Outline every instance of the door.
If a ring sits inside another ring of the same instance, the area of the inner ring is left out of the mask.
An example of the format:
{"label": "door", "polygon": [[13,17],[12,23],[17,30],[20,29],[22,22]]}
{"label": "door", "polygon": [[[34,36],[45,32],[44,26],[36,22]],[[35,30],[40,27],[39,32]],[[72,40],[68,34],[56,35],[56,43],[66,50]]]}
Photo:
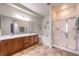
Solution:
{"label": "door", "polygon": [[68,48],[75,50],[76,50],[76,18],[71,18],[73,19],[68,19]]}
{"label": "door", "polygon": [[54,34],[55,44],[57,45],[64,46],[65,48],[66,44],[66,20],[57,20],[59,21],[54,21]]}

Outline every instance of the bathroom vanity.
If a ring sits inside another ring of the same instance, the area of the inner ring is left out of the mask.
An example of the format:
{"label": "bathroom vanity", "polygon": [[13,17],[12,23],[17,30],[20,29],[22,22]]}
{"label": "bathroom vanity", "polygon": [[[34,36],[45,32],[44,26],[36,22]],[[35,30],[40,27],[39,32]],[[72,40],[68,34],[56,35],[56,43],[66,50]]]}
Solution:
{"label": "bathroom vanity", "polygon": [[20,34],[12,35],[8,35],[0,37],[0,56],[6,56],[11,55],[24,49],[34,45],[35,44],[37,44],[39,40],[38,37],[38,35],[34,33],[32,34]]}

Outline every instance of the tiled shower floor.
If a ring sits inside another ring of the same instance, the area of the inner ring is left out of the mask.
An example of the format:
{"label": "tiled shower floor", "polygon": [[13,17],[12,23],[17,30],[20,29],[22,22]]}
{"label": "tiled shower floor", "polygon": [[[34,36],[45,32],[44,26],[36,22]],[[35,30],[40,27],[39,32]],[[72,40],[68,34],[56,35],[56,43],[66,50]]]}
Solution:
{"label": "tiled shower floor", "polygon": [[27,48],[17,53],[16,53],[13,55],[11,56],[75,56],[77,55],[69,52],[68,52],[55,48],[50,48],[46,46],[38,44],[36,45],[35,45],[29,48]]}

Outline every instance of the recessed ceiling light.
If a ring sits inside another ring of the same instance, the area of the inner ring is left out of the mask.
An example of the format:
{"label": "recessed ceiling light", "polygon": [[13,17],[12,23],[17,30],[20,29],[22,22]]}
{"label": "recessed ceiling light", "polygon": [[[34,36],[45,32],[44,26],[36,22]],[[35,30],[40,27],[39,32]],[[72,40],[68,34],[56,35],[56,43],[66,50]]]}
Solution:
{"label": "recessed ceiling light", "polygon": [[64,5],[60,8],[62,9],[66,9],[67,7],[68,6]]}

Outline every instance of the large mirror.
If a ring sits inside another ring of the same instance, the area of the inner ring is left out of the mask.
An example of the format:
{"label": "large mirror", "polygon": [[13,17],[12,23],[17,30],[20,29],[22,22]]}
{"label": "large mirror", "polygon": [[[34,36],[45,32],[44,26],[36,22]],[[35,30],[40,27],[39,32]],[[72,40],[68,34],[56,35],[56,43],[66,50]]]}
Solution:
{"label": "large mirror", "polygon": [[28,33],[33,33],[34,31],[34,23],[32,22],[30,22],[22,20],[15,18],[10,17],[2,15],[0,15],[0,35],[4,36],[3,35],[15,34]]}
{"label": "large mirror", "polygon": [[33,33],[37,33],[38,35],[42,35],[42,17],[38,15],[36,15],[35,13],[29,12],[31,13],[25,12],[29,10],[23,8],[23,10],[21,6],[17,6],[20,8],[22,9],[20,9],[16,8],[16,4],[11,4],[3,3],[1,4],[0,5],[0,36],[14,34],[21,34],[25,33],[26,34],[31,33],[29,34]]}

